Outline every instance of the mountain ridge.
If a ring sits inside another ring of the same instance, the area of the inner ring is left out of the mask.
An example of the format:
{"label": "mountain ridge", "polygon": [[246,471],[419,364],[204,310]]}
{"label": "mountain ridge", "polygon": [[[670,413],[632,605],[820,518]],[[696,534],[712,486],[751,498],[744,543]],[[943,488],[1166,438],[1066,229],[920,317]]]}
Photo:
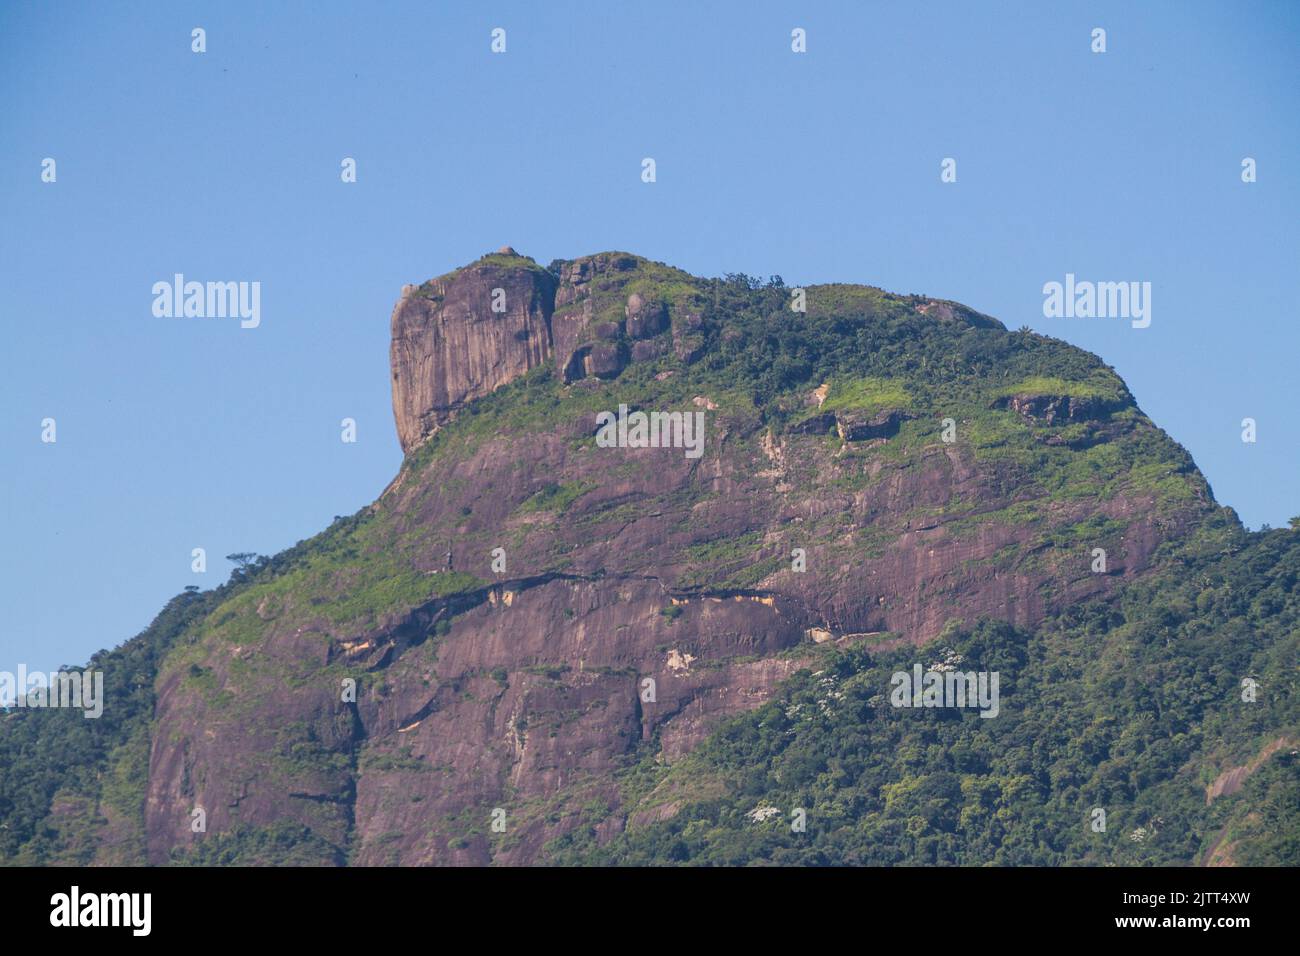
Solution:
{"label": "mountain ridge", "polygon": [[[942,640],[1005,655],[1035,643],[1066,655],[1069,641],[1039,637],[1079,608],[1110,605],[1179,564],[1181,553],[1249,538],[1182,449],[1143,415],[1121,379],[1093,355],[952,303],[840,283],[788,290],[780,280],[704,279],[623,252],[600,253],[543,267],[507,248],[420,285],[405,286],[391,316],[393,412],[406,460],[377,502],[211,592],[172,601],[135,687],[130,730],[100,762],[118,790],[76,778],[44,784],[49,806],[24,809],[24,842],[1,844],[9,854],[71,860],[447,864],[670,861],[635,837],[727,798],[721,770],[689,780],[690,800],[647,802],[638,780],[675,780],[718,748],[719,734],[764,712],[830,655],[858,676]],[[621,407],[705,415],[704,456],[694,461],[673,448],[599,448],[594,439],[599,413]],[[707,819],[727,834],[749,832],[735,810]],[[930,854],[941,863],[961,856],[947,838]],[[987,836],[986,862],[997,859],[999,835]],[[207,832],[191,829],[194,809],[203,808]],[[961,815],[933,819],[950,836]]]}

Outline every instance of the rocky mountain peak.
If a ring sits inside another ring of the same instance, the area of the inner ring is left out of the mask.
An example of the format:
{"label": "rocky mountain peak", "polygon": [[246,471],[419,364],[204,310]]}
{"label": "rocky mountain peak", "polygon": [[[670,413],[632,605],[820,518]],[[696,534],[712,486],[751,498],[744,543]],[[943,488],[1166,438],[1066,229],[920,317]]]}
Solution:
{"label": "rocky mountain peak", "polygon": [[390,354],[394,416],[403,451],[410,452],[468,402],[488,394],[546,361],[552,352],[550,320],[555,298],[556,277],[507,247],[475,263],[405,291],[392,312]]}
{"label": "rocky mountain peak", "polygon": [[[668,341],[653,341],[672,328],[670,302],[654,291],[655,277],[662,268],[626,253],[610,252],[555,263],[547,270],[507,245],[471,264],[418,286],[406,285],[392,315],[391,369],[394,413],[403,452],[412,451],[470,401],[485,396],[542,364],[551,363],[557,376],[565,382],[614,378],[631,362],[652,359],[673,347]],[[699,309],[682,308],[673,342],[686,341],[683,357],[695,357],[691,333],[699,326]],[[623,288],[641,279],[642,291],[623,292]]]}
{"label": "rocky mountain peak", "polygon": [[[380,499],[204,602],[153,677],[157,703],[140,733],[148,748],[149,779],[134,844],[154,863],[205,852],[215,833],[254,843],[271,828],[297,827],[297,861],[423,864],[539,863],[575,833],[609,842],[680,813],[683,801],[622,789],[619,775],[639,761],[670,771],[725,722],[762,706],[800,673],[823,672],[822,654],[900,654],[983,620],[1026,629],[1151,574],[1165,545],[1186,539],[1218,510],[1191,459],[1136,408],[1119,378],[1097,358],[1056,340],[1007,328],[963,306],[846,283],[806,288],[806,313],[779,279],[703,278],[620,251],[540,264],[507,248],[404,291],[392,314],[392,400],[405,463]],[[698,445],[597,442],[600,409],[699,421]],[[498,840],[477,823],[499,806],[511,815],[509,840]],[[194,806],[208,809],[206,838],[189,827]]]}

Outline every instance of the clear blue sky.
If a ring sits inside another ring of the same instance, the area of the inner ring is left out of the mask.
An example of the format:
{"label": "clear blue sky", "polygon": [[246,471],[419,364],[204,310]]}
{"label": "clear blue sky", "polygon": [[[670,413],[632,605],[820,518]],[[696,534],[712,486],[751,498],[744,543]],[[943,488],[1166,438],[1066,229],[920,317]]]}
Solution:
{"label": "clear blue sky", "polygon": [[[651,3],[300,3],[3,3],[0,7],[0,461],[4,563],[0,581],[0,670],[76,663],[135,634],[183,586],[220,584],[233,550],[275,553],[375,499],[401,462],[389,405],[389,314],[403,283],[423,281],[507,243],[543,263],[615,247],[702,273],[781,274],[790,285],[844,280],[960,300],[1015,327],[1025,324],[1098,353],[1125,378],[1143,408],[1192,452],[1218,496],[1254,528],[1300,513],[1297,296],[1300,262],[1299,3]],[[261,281],[262,327],[242,331],[234,321],[153,318],[151,285],[178,272],[197,279]],[[1065,276],[1153,282],[1153,323],[1142,331],[1120,321],[1044,319],[1041,287]],[[340,160],[357,158],[359,183],[340,183]],[[209,573],[191,574],[190,550],[207,548]],[[958,183],[939,183],[942,158],[958,159]],[[358,420],[358,444],[340,442],[341,418]],[[1244,416],[1258,419],[1258,444],[1239,440]],[[1108,30],[1108,53],[1089,52],[1094,26]],[[57,445],[40,443],[42,418],[57,419]],[[190,53],[192,27],[206,28],[208,52]],[[490,53],[490,30],[507,29],[507,53]],[[789,51],[794,26],[807,29],[808,53]],[[1240,182],[1244,156],[1258,160],[1258,183]],[[644,156],[658,161],[658,183],[639,181]],[[57,183],[40,182],[43,158],[57,159]]]}

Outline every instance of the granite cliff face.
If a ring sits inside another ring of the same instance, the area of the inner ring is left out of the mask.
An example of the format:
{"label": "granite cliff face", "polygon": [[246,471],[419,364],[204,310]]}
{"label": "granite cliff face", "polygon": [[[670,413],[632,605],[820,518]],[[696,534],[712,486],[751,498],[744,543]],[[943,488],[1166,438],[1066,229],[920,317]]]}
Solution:
{"label": "granite cliff face", "polygon": [[[726,717],[758,707],[824,643],[888,647],[928,642],[951,624],[989,617],[1031,627],[1049,612],[1105,592],[1149,567],[1161,544],[1215,509],[1191,461],[1137,410],[1122,383],[1093,357],[951,304],[851,285],[808,288],[806,314],[790,310],[791,290],[740,278],[705,280],[620,252],[539,266],[507,249],[403,293],[392,316],[392,402],[406,463],[376,504],[294,550],[192,629],[160,669],[144,823],[150,861],[196,850],[209,835],[292,824],[309,830],[321,862],[429,864],[537,863],[576,826],[593,827],[601,840],[674,811],[667,797],[639,811],[618,773],[651,752],[667,764],[682,759]],[[597,414],[617,407],[704,414],[704,454],[692,460],[678,447],[596,447]],[[194,808],[205,810],[207,835],[191,830]],[[1107,551],[1104,573],[1095,568],[1094,547]],[[496,810],[504,811],[505,832],[490,827]]]}
{"label": "granite cliff face", "polygon": [[[553,275],[539,268],[514,268],[485,262],[418,286],[407,286],[392,313],[391,365],[394,414],[403,450],[409,452],[457,410],[546,361],[552,353],[551,322],[556,287]],[[513,259],[513,250],[503,249],[498,258]]]}
{"label": "granite cliff face", "polygon": [[[565,263],[554,274],[506,247],[475,264],[418,286],[406,286],[393,312],[391,356],[394,411],[403,451],[410,452],[468,403],[544,364],[552,366],[561,382],[616,377],[631,360],[648,361],[666,352],[670,343],[660,337],[670,329],[668,305],[655,295],[633,292],[611,310],[604,293],[636,277],[639,259],[620,253],[601,254]],[[675,336],[682,357],[690,358],[694,332],[702,324],[698,312],[680,315]]]}

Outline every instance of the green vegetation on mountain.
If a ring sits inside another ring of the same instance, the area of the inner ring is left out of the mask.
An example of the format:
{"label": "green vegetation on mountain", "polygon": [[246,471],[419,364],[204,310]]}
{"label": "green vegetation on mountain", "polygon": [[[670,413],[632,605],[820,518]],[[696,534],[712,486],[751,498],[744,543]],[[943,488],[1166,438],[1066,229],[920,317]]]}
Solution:
{"label": "green vegetation on mountain", "polygon": [[848,381],[838,380],[833,383],[824,402],[819,406],[822,411],[846,410],[850,409],[872,411],[881,409],[904,408],[910,404],[910,397],[905,388],[895,382],[874,378],[865,378]]}
{"label": "green vegetation on mountain", "polygon": [[136,864],[143,862],[143,804],[148,765],[148,733],[154,705],[154,683],[162,657],[221,603],[247,586],[239,571],[230,583],[205,594],[187,590],[171,600],[144,632],[115,649],[95,653],[86,666],[113,676],[105,680],[103,713],[98,719],[86,719],[78,709],[12,709],[0,715],[0,834],[0,861],[24,865],[90,863],[96,852],[95,834],[107,825],[106,812],[115,813],[124,823],[124,839],[109,862]]}
{"label": "green vegetation on mountain", "polygon": [[[1294,865],[1300,845],[1300,674],[1300,534],[1288,530],[1245,534],[1221,521],[1175,554],[1162,574],[1129,586],[1117,600],[1077,606],[1029,632],[996,621],[951,631],[925,647],[882,651],[826,648],[819,661],[796,674],[773,701],[719,729],[708,742],[680,762],[665,766],[649,746],[644,760],[621,775],[631,817],[670,804],[679,807],[668,821],[638,826],[602,845],[588,827],[551,845],[548,861],[565,864],[1059,865],[1064,864],[1176,865],[1202,859],[1224,834],[1239,864]],[[974,710],[893,708],[889,702],[892,673],[960,658],[959,670],[1000,672],[1000,714],[985,720]],[[1207,790],[1221,774],[1252,759],[1277,738],[1286,741],[1236,793],[1207,802]],[[1256,701],[1242,700],[1244,679],[1258,682]],[[806,812],[806,831],[791,830],[796,809]],[[1105,810],[1105,832],[1092,829],[1096,808]]]}

